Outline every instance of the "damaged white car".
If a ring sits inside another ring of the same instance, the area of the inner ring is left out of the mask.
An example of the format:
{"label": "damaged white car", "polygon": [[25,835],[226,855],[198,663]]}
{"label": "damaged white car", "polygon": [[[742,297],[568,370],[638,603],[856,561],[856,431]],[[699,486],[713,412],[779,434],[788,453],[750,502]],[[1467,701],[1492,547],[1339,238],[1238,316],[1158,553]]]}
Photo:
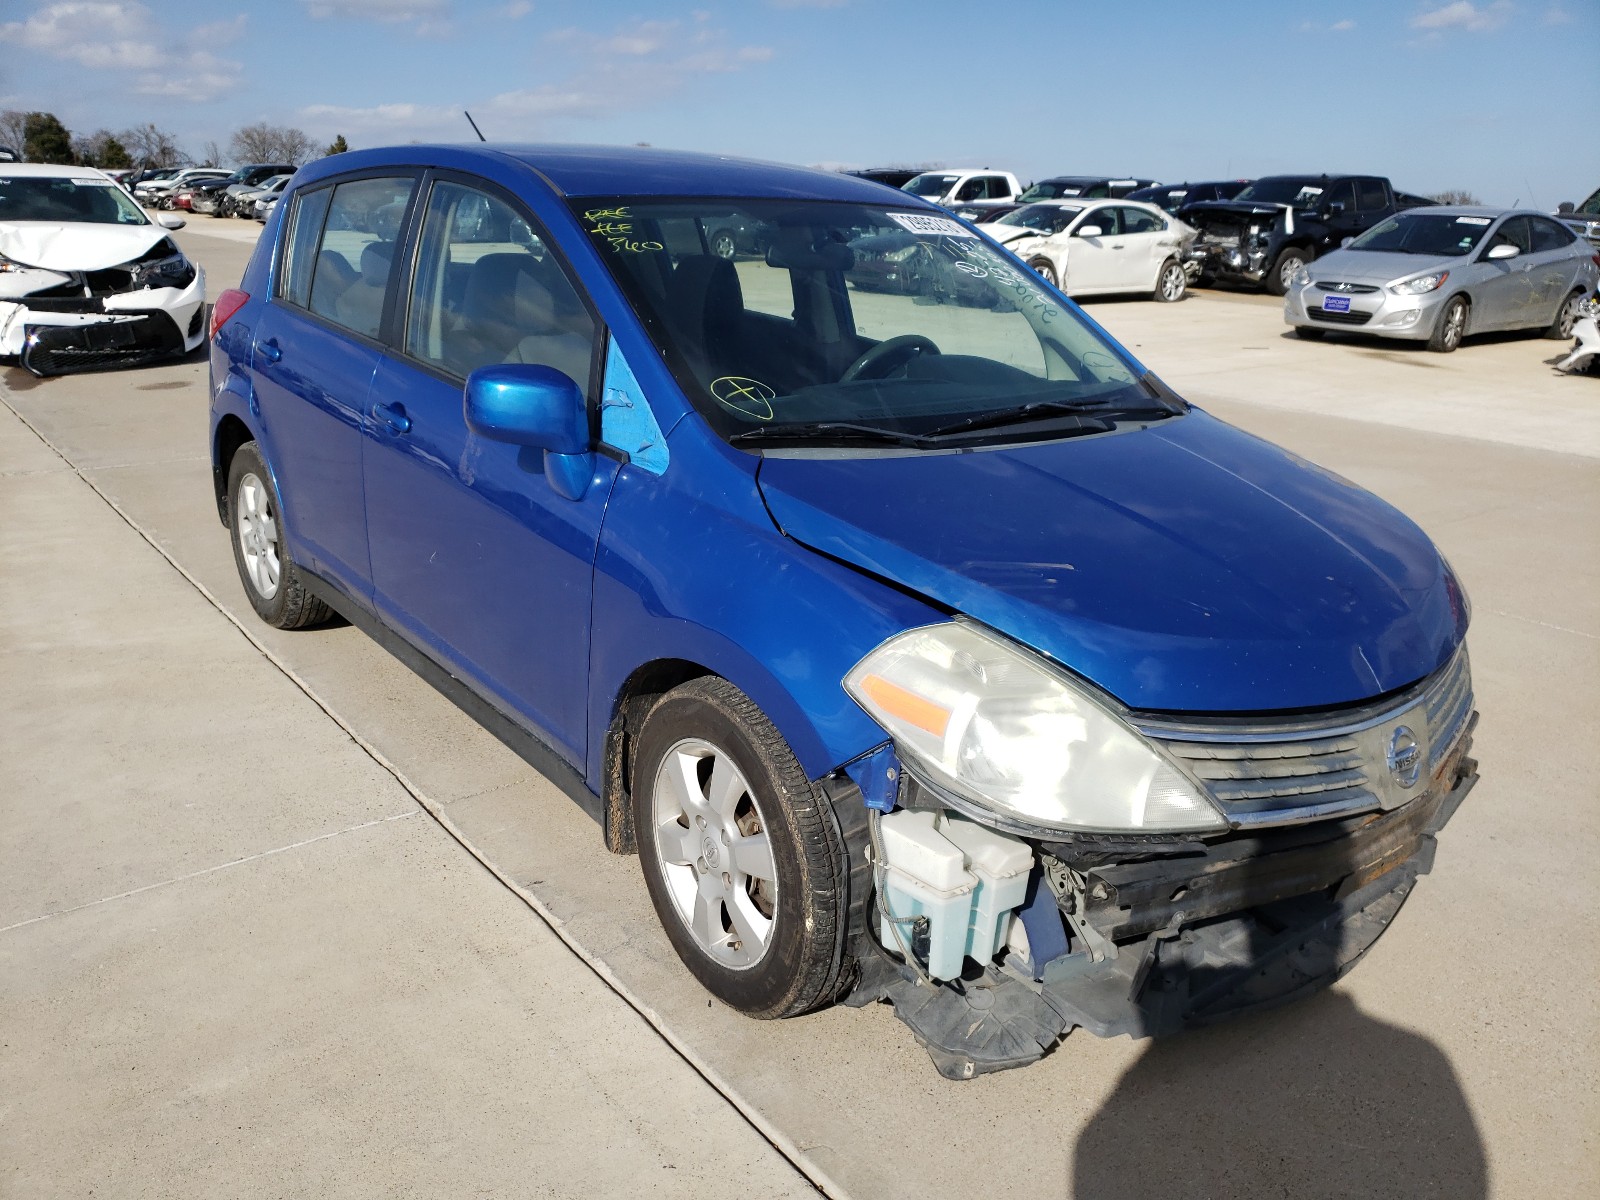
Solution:
{"label": "damaged white car", "polygon": [[0,168],[0,361],[16,361],[37,377],[148,361],[188,353],[204,341],[205,277],[167,234],[184,225],[183,219],[163,214],[154,224],[125,190],[96,169],[39,164],[7,164]]}

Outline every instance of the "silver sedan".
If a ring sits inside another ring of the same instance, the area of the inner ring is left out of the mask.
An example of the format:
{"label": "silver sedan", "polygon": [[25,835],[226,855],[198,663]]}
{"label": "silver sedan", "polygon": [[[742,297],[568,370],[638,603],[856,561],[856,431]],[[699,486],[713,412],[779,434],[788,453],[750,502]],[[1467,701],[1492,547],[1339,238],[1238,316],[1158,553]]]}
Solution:
{"label": "silver sedan", "polygon": [[1600,281],[1600,254],[1560,223],[1536,211],[1446,206],[1404,210],[1297,272],[1285,297],[1284,318],[1300,337],[1318,338],[1337,330],[1427,342],[1429,350],[1454,351],[1465,336],[1492,331],[1541,328],[1552,338],[1570,338],[1580,303]]}

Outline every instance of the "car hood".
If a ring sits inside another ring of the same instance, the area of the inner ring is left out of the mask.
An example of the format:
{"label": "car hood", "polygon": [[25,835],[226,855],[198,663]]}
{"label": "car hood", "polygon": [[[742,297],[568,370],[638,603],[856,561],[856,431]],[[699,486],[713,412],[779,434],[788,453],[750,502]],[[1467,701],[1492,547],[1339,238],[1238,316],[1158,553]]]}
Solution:
{"label": "car hood", "polygon": [[117,266],[138,258],[168,235],[168,230],[158,225],[62,224],[39,222],[0,222],[0,255],[20,264],[57,271],[96,270]]}
{"label": "car hood", "polygon": [[1472,262],[1470,256],[1421,255],[1400,253],[1336,250],[1310,264],[1311,275],[1318,280],[1336,280],[1383,285],[1408,276],[1439,270],[1459,270]]}
{"label": "car hood", "polygon": [[1287,212],[1292,212],[1303,219],[1312,215],[1311,210],[1293,209],[1290,205],[1262,202],[1218,201],[1200,201],[1180,207],[1178,215],[1187,223],[1198,228],[1204,228],[1207,220],[1226,219],[1277,217]]}
{"label": "car hood", "polygon": [[1150,427],[1009,449],[903,456],[764,459],[758,482],[779,529],[805,545],[914,591],[1028,644],[1137,709],[1176,712],[1255,712],[1318,708],[1359,702],[1414,683],[1445,663],[1465,633],[1466,613],[1458,587],[1426,535],[1398,511],[1349,482],[1196,410]]}

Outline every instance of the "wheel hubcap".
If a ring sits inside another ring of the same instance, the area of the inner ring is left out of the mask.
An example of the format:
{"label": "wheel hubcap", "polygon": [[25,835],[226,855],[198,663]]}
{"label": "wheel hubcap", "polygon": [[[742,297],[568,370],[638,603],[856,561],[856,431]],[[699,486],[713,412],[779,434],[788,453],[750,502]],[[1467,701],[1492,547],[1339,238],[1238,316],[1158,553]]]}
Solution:
{"label": "wheel hubcap", "polygon": [[1452,307],[1447,317],[1447,327],[1445,333],[1445,341],[1447,345],[1454,346],[1460,341],[1464,324],[1465,309],[1459,304]]}
{"label": "wheel hubcap", "polygon": [[1177,298],[1182,292],[1184,283],[1182,269],[1170,266],[1163,277],[1163,294],[1169,300]]}
{"label": "wheel hubcap", "polygon": [[278,591],[281,575],[278,528],[268,492],[262,481],[252,473],[247,473],[240,479],[235,509],[236,532],[247,575],[252,586],[263,599],[272,599]]}
{"label": "wheel hubcap", "polygon": [[777,881],[767,826],[747,779],[728,755],[708,742],[690,738],[673,746],[662,759],[653,788],[654,843],[673,908],[701,950],[723,967],[741,971],[757,965],[771,943],[776,915]]}
{"label": "wheel hubcap", "polygon": [[1571,336],[1578,317],[1578,311],[1581,300],[1577,297],[1570,297],[1563,310],[1559,331],[1561,337],[1566,338]]}

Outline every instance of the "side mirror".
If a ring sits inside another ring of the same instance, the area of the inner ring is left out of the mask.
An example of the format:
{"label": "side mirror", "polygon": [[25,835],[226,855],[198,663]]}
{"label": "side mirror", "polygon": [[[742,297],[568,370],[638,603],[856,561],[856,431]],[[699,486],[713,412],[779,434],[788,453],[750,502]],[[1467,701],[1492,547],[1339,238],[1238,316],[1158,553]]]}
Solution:
{"label": "side mirror", "polygon": [[1507,243],[1502,243],[1492,247],[1488,252],[1486,258],[1491,261],[1511,259],[1519,255],[1520,250],[1517,246]]}
{"label": "side mirror", "polygon": [[156,218],[156,222],[160,227],[170,230],[182,229],[187,224],[184,219],[174,214],[168,213],[159,213]]}
{"label": "side mirror", "polygon": [[468,377],[464,393],[464,417],[469,430],[480,437],[544,451],[544,469],[551,486],[567,499],[580,499],[586,490],[593,471],[592,443],[583,395],[575,381],[558,370],[541,365],[505,364],[479,368]]}
{"label": "side mirror", "polygon": [[1329,217],[1335,217],[1343,215],[1346,206],[1341,202],[1333,202],[1328,205],[1326,210]]}
{"label": "side mirror", "polygon": [[1102,236],[1102,229],[1099,225],[1091,225],[1082,226],[1076,231],[1075,236],[1089,238]]}
{"label": "side mirror", "polygon": [[1355,237],[1347,236],[1342,238],[1340,244],[1341,248],[1347,247],[1353,243]]}

